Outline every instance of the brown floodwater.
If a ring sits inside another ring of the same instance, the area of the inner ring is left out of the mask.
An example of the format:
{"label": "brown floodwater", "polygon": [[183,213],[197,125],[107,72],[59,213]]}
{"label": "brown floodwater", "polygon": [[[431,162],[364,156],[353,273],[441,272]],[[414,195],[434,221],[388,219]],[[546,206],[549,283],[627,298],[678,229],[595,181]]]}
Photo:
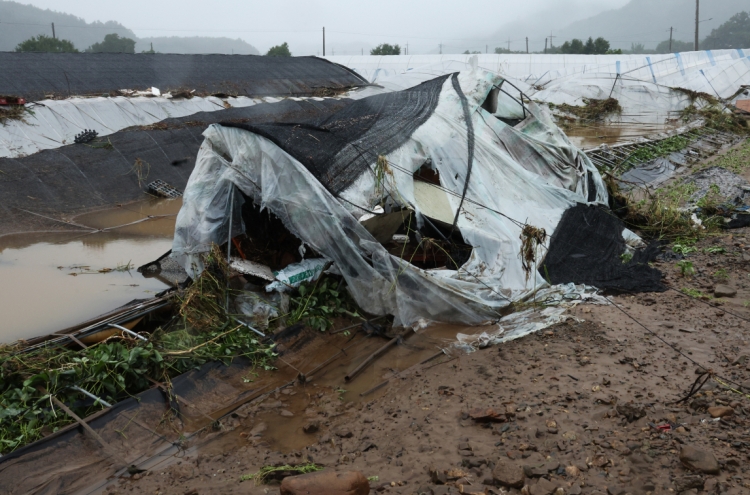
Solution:
{"label": "brown floodwater", "polygon": [[[96,229],[112,229],[93,233],[30,233],[0,236],[0,313],[2,320],[0,327],[0,342],[8,342],[44,335],[67,327],[109,311],[132,300],[150,297],[168,287],[156,278],[145,278],[136,271],[137,267],[155,259],[170,249],[174,230],[175,216],[181,205],[181,200],[150,200],[79,216],[73,219],[76,223]],[[139,222],[126,227],[112,228],[134,222]]]}
{"label": "brown floodwater", "polygon": [[577,147],[583,149],[590,149],[605,144],[610,146],[633,141],[638,138],[660,133],[676,128],[676,125],[664,124],[642,124],[610,123],[590,124],[572,123],[565,126],[564,131],[572,143]]}

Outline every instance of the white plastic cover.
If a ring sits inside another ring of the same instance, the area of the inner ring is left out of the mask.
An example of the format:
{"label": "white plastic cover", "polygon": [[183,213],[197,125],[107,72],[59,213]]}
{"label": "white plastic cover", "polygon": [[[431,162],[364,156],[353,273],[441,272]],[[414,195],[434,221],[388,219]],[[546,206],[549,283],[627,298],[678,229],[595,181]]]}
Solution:
{"label": "white plastic cover", "polygon": [[402,89],[447,73],[470,69],[474,65],[509,79],[537,102],[582,106],[585,99],[597,99],[616,98],[624,110],[621,115],[613,116],[613,120],[622,123],[649,124],[664,124],[677,119],[681,111],[692,103],[690,95],[671,88],[680,88],[729,100],[735,97],[743,85],[750,85],[750,49],[731,49],[652,55],[576,55],[504,54],[393,56],[348,56],[327,57],[331,61],[350,67],[368,80],[381,86],[387,91]]}
{"label": "white plastic cover", "polygon": [[225,103],[233,107],[247,107],[266,102],[270,103],[280,101],[278,98],[265,98],[229,97],[224,99],[216,97],[195,97],[188,99],[173,99],[168,93],[159,97],[106,97],[84,98],[76,97],[63,100],[47,100],[26,104],[27,112],[22,120],[9,120],[0,125],[0,157],[16,158],[29,155],[47,149],[55,149],[73,143],[76,135],[87,129],[96,131],[99,136],[107,136],[128,127],[149,125],[171,118],[185,117],[201,112],[212,112],[226,109]]}
{"label": "white plastic cover", "polygon": [[[461,73],[457,81],[467,98],[475,135],[475,154],[468,191],[457,222],[465,241],[474,247],[470,260],[458,270],[422,270],[392,255],[356,220],[365,212],[351,206],[348,202],[370,209],[380,200],[375,181],[375,164],[342,194],[344,202],[331,195],[302,164],[265,138],[244,130],[213,125],[204,132],[205,139],[183,197],[183,206],[177,218],[173,255],[193,277],[203,269],[198,255],[227,240],[229,211],[239,211],[242,195],[235,195],[235,205],[230,205],[231,189],[236,186],[256,204],[273,212],[292,233],[317,252],[333,261],[347,282],[349,291],[364,310],[373,314],[394,314],[396,324],[411,324],[421,319],[474,324],[501,318],[501,310],[513,302],[529,297],[548,284],[534,269],[527,275],[521,266],[521,225],[528,224],[553,232],[564,210],[577,203],[587,203],[590,176],[596,202],[607,204],[606,188],[592,163],[553,125],[546,110],[532,105],[526,120],[514,129],[481,107],[492,89],[504,82],[498,76],[478,69]],[[429,160],[437,172],[454,216],[467,178],[468,135],[460,97],[449,80],[444,85],[434,114],[399,148],[386,156],[391,170],[384,185],[392,201],[421,213],[415,197],[413,173]],[[235,236],[245,229],[235,215]]]}

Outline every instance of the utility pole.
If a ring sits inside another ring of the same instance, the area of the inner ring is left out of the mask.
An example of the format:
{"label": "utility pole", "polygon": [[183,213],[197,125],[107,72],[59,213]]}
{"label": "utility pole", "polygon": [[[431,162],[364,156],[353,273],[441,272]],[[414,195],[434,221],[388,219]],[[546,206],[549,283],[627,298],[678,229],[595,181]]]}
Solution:
{"label": "utility pole", "polygon": [[442,54],[442,43],[440,43],[439,46],[439,54]]}
{"label": "utility pole", "polygon": [[407,41],[406,46],[406,53],[404,54],[408,55],[409,53],[409,44]]}
{"label": "utility pole", "polygon": [[510,47],[511,41],[509,37],[508,42],[508,51],[510,54]]}
{"label": "utility pole", "polygon": [[544,52],[546,55],[547,51],[548,38],[545,38],[545,45]]}
{"label": "utility pole", "polygon": [[486,52],[484,53],[488,54],[488,44],[486,44]]}
{"label": "utility pole", "polygon": [[670,32],[669,47],[669,51],[671,54],[672,50],[672,46],[673,32],[673,27],[670,27]]}
{"label": "utility pole", "polygon": [[700,13],[699,0],[696,0],[696,6],[695,29],[695,34],[694,47],[695,51],[699,51],[699,17]]}
{"label": "utility pole", "polygon": [[323,27],[323,56],[324,58],[326,53],[325,46],[325,27]]}
{"label": "utility pole", "polygon": [[54,21],[52,24],[51,22],[52,31],[52,35],[53,39],[56,39],[55,28]]}
{"label": "utility pole", "polygon": [[529,40],[527,36],[526,38],[526,52],[528,55],[529,51]]}

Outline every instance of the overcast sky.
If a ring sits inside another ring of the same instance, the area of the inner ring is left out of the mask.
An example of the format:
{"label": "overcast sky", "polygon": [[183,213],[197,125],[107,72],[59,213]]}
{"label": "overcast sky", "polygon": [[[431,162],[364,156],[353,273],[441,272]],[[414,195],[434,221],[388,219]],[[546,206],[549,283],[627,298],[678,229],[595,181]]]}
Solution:
{"label": "overcast sky", "polygon": [[375,1],[311,0],[184,0],[180,1],[130,0],[126,2],[109,0],[17,0],[24,3],[76,15],[90,22],[113,20],[120,22],[140,36],[224,36],[243,39],[264,53],[271,46],[287,40],[294,55],[315,55],[320,51],[322,26],[326,26],[328,54],[338,49],[338,54],[350,53],[386,42],[404,45],[408,42],[411,54],[437,52],[439,43],[474,50],[508,45],[496,39],[502,26],[542,18],[553,28],[606,10],[623,6],[628,0],[382,0]]}

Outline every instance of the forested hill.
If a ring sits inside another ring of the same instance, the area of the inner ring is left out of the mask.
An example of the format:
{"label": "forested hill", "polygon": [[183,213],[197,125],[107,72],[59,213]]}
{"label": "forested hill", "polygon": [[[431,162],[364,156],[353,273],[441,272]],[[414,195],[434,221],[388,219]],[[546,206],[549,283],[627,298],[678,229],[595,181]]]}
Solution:
{"label": "forested hill", "polygon": [[[694,41],[695,17],[695,0],[631,0],[628,4],[619,9],[612,10],[575,22],[556,32],[555,44],[559,45],[566,40],[574,38],[585,39],[590,36],[596,37],[602,36],[609,40],[613,48],[629,49],[632,43],[642,43],[648,48],[653,48],[660,42],[669,38],[669,28],[674,27],[674,39],[686,41]],[[701,40],[738,12],[750,10],[750,2],[746,0],[716,0],[700,2],[701,20],[706,20],[700,24],[700,36]]]}
{"label": "forested hill", "polygon": [[66,39],[72,41],[76,48],[82,51],[93,44],[102,41],[106,34],[115,33],[123,37],[136,38],[134,32],[115,21],[87,23],[84,19],[72,15],[40,8],[11,1],[0,0],[0,51],[13,51],[19,43],[33,36],[42,35],[52,36],[51,23],[55,23],[56,36],[61,39]]}
{"label": "forested hill", "polygon": [[258,55],[259,53],[255,47],[240,39],[233,39],[225,37],[153,37],[137,39],[136,48],[136,52],[147,51],[153,46],[153,50],[160,53],[193,54],[231,54]]}
{"label": "forested hill", "polygon": [[136,47],[137,52],[149,50],[152,42],[155,51],[162,53],[194,53],[259,54],[256,48],[241,39],[201,37],[160,37],[139,39],[132,30],[115,21],[87,23],[84,19],[72,15],[5,0],[0,0],[0,51],[13,51],[20,42],[39,35],[53,36],[51,24],[55,24],[56,38],[70,40],[78,50],[83,51],[94,43],[101,42],[107,34],[115,33],[122,37],[131,38],[137,42]]}

